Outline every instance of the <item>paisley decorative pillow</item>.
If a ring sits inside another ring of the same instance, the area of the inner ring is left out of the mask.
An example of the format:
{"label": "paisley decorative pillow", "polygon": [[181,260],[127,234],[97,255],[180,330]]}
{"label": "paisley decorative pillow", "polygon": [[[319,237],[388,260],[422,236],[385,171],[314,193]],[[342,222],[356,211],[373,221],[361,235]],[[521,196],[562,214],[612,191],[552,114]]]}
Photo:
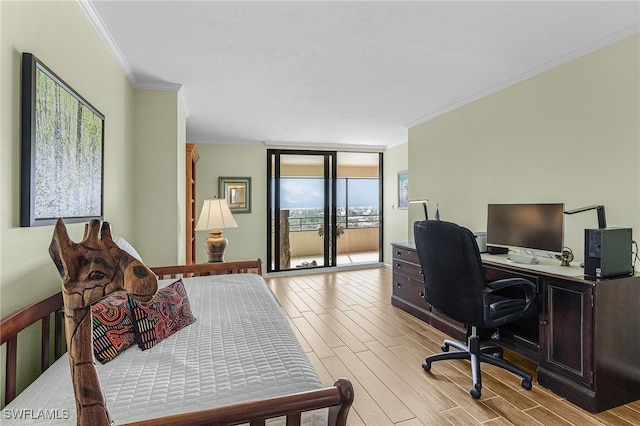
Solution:
{"label": "paisley decorative pillow", "polygon": [[111,360],[134,343],[135,339],[132,317],[128,302],[128,294],[123,291],[117,291],[100,300],[92,305],[93,342],[94,356],[103,364]]}
{"label": "paisley decorative pillow", "polygon": [[168,286],[159,289],[149,302],[135,302],[133,298],[129,295],[129,302],[132,314],[136,342],[142,350],[148,349],[196,320],[193,316],[187,294],[181,279]]}

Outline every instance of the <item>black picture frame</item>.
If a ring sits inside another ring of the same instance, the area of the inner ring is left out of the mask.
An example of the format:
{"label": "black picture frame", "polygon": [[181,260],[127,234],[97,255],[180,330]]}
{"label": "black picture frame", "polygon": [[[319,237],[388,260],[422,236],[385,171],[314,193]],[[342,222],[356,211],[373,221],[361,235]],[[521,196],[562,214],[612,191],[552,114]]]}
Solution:
{"label": "black picture frame", "polygon": [[22,53],[21,161],[20,226],[27,227],[54,224],[58,218],[63,218],[67,223],[84,222],[94,218],[103,219],[104,161],[104,140],[105,118],[102,114],[31,53]]}

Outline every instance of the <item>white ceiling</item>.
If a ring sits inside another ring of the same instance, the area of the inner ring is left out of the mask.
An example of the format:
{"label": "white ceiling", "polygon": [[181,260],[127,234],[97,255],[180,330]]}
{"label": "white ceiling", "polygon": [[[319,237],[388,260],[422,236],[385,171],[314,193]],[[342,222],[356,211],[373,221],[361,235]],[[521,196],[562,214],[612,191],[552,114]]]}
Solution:
{"label": "white ceiling", "polygon": [[448,111],[640,31],[640,1],[493,1],[372,1],[229,1],[144,1],[78,0],[135,87],[181,91],[187,110],[187,141],[195,143],[256,143],[371,148],[384,148],[407,140],[408,127]]}

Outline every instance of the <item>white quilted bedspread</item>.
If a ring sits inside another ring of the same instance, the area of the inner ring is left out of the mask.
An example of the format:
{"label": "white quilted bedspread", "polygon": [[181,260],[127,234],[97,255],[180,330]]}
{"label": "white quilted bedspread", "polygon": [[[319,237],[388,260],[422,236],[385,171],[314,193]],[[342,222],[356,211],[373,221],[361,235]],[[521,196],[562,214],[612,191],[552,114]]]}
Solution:
{"label": "white quilted bedspread", "polygon": [[[133,346],[107,364],[97,366],[110,414],[116,424],[199,410],[319,388],[323,385],[283,314],[277,301],[262,278],[252,274],[229,275],[183,279],[196,321],[145,352]],[[67,355],[61,358],[1,412],[0,423],[10,425],[75,424],[75,405],[69,371]],[[160,285],[167,285],[176,280],[163,280]],[[314,417],[323,417],[317,412]],[[314,422],[318,419],[306,419]]]}

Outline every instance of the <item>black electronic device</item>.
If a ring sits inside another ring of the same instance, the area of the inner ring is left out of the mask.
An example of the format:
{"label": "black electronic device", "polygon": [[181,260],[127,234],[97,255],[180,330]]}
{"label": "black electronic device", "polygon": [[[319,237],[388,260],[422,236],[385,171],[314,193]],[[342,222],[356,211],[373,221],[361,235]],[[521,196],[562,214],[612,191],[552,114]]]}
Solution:
{"label": "black electronic device", "polygon": [[487,250],[492,254],[508,253],[510,248],[523,249],[526,254],[508,256],[510,261],[521,263],[538,263],[536,252],[543,252],[561,255],[563,250],[564,212],[564,203],[524,203],[522,204],[489,204],[487,212]]}
{"label": "black electronic device", "polygon": [[495,246],[491,246],[487,245],[486,248],[488,253],[494,255],[501,255],[509,253],[509,249],[505,247]]}
{"label": "black electronic device", "polygon": [[584,275],[599,278],[606,278],[620,276],[627,276],[632,274],[632,228],[601,228],[597,229],[585,229],[584,262]]}

